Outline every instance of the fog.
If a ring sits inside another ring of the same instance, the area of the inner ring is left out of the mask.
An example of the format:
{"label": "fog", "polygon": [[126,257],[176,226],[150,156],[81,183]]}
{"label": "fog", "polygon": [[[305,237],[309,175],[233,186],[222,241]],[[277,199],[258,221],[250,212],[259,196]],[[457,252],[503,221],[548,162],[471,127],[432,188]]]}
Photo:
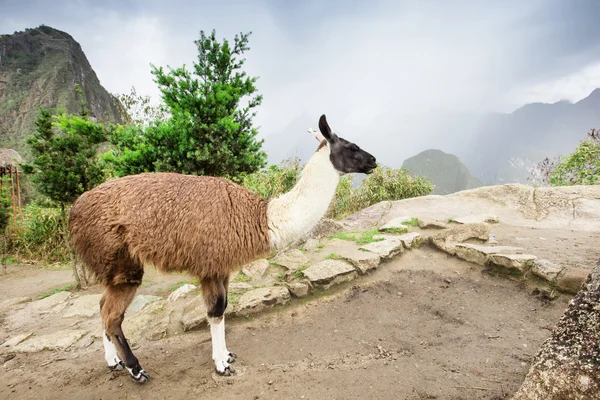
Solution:
{"label": "fog", "polygon": [[68,32],[80,43],[104,87],[112,93],[127,93],[133,85],[138,92],[158,99],[158,91],[150,73],[150,63],[159,66],[191,65],[197,53],[194,43],[199,31],[216,29],[218,37],[232,39],[236,33],[252,31],[246,67],[249,74],[260,77],[256,85],[265,98],[255,118],[271,160],[275,162],[288,155],[304,154],[316,144],[305,129],[317,127],[318,117],[325,112],[334,131],[366,148],[385,163],[397,166],[406,158],[428,148],[440,148],[445,151],[459,153],[479,132],[470,128],[483,113],[509,112],[529,102],[579,101],[600,85],[600,2],[591,0],[472,1],[253,1],[225,1],[218,5],[211,1],[106,1],[102,6],[90,1],[2,1],[0,5],[0,33],[10,33],[43,24]]}

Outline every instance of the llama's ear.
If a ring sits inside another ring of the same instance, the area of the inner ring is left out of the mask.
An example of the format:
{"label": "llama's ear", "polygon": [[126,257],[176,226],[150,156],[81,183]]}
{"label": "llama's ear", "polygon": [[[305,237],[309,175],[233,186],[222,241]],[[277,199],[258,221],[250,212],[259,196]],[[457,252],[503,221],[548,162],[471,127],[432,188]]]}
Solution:
{"label": "llama's ear", "polygon": [[326,139],[330,142],[334,142],[338,139],[336,135],[332,132],[327,122],[325,114],[324,114],[320,117],[319,122],[319,129],[324,138]]}
{"label": "llama's ear", "polygon": [[316,140],[320,143],[325,139],[321,133],[311,128],[310,127],[307,131],[316,138]]}

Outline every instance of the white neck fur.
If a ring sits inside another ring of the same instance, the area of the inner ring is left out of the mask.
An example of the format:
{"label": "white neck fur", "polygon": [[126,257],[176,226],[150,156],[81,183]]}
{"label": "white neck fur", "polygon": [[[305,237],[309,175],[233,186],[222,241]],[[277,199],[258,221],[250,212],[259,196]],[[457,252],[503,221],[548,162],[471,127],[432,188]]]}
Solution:
{"label": "white neck fur", "polygon": [[297,184],[288,192],[270,201],[268,205],[267,215],[270,238],[270,246],[272,250],[281,249],[308,233],[319,221],[325,214],[333,198],[340,179],[340,174],[333,166],[330,160],[330,151],[328,146],[324,146],[314,154],[304,168]]}

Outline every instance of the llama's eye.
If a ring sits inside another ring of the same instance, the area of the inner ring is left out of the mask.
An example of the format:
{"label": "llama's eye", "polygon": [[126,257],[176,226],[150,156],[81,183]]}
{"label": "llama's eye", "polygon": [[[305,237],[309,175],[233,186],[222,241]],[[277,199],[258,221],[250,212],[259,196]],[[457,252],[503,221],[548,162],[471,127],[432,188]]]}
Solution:
{"label": "llama's eye", "polygon": [[358,146],[354,144],[349,148],[353,151],[356,152],[358,152],[360,150]]}

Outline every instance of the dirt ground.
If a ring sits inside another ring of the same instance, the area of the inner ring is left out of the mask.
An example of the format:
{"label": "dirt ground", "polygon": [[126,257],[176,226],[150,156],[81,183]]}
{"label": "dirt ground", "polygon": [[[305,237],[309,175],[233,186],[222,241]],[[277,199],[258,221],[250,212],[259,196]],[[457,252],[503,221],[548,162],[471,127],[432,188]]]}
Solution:
{"label": "dirt ground", "polygon": [[[211,358],[210,336],[207,328],[163,340],[145,342],[133,350],[152,377],[147,385],[135,384],[126,372],[108,372],[104,360],[101,340],[86,348],[73,348],[69,351],[20,354],[3,364],[0,376],[0,391],[3,399],[107,399],[111,398],[144,399],[177,399],[189,396],[214,399],[505,399],[518,389],[536,352],[566,308],[569,297],[562,296],[548,303],[517,282],[488,275],[478,267],[424,246],[382,266],[375,273],[341,287],[334,292],[304,301],[293,301],[288,305],[247,318],[232,318],[227,321],[227,342],[230,349],[238,354],[235,376],[227,378],[214,376]],[[23,273],[12,273],[0,280],[1,297],[34,295],[69,281],[71,272],[26,267]],[[147,274],[148,283],[140,292],[159,293],[174,282],[185,280],[186,276],[167,276],[165,281],[155,274]],[[36,286],[31,286],[31,276],[35,277]]]}

